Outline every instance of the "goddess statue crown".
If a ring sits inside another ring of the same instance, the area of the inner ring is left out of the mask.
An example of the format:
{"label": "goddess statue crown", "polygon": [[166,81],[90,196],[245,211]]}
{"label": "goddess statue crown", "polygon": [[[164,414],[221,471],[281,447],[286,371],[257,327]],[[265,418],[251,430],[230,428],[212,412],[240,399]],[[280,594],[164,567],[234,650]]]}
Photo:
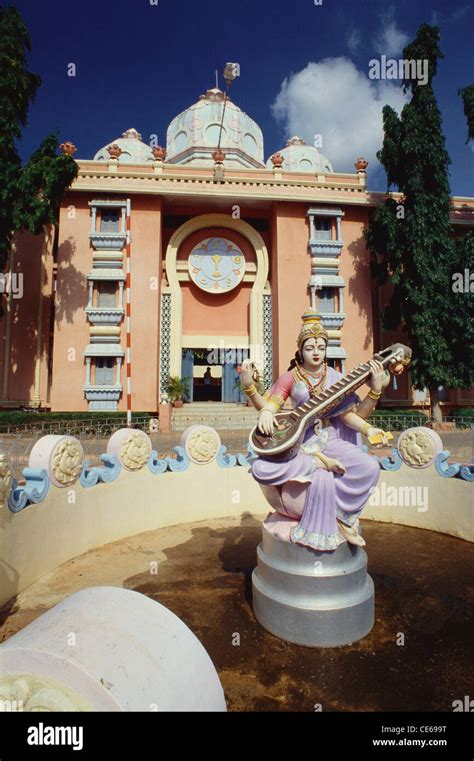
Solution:
{"label": "goddess statue crown", "polygon": [[320,322],[321,316],[316,309],[309,307],[302,316],[303,323],[297,340],[298,348],[301,352],[304,342],[309,338],[321,338],[328,342],[328,334]]}

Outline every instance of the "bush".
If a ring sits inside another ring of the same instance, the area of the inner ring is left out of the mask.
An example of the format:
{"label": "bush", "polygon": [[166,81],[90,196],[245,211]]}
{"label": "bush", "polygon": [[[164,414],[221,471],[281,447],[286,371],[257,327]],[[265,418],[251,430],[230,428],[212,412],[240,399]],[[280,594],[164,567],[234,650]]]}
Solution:
{"label": "bush", "polygon": [[[126,424],[126,412],[122,411],[118,412],[102,410],[104,411],[84,412],[40,412],[0,411],[0,429],[8,426],[12,427],[17,426],[23,428],[30,428],[39,427],[55,423],[74,421],[80,422],[84,422],[88,421],[95,424],[108,420],[119,422],[122,421]],[[153,417],[152,413],[146,412],[133,412],[132,417],[132,421],[138,417]]]}
{"label": "bush", "polygon": [[456,428],[470,428],[474,423],[474,407],[466,407],[462,408],[458,408],[454,409],[452,413],[452,417],[456,424]]}

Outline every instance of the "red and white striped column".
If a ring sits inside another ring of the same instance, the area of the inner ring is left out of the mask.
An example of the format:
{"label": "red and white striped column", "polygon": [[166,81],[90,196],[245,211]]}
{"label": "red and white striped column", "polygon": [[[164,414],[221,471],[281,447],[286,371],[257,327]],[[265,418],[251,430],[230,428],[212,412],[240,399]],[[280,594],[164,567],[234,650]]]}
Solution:
{"label": "red and white striped column", "polygon": [[130,198],[128,198],[126,209],[126,280],[125,284],[126,296],[126,310],[125,314],[126,318],[126,390],[127,412],[127,427],[131,427],[132,423],[132,407],[131,384],[131,288],[131,205]]}

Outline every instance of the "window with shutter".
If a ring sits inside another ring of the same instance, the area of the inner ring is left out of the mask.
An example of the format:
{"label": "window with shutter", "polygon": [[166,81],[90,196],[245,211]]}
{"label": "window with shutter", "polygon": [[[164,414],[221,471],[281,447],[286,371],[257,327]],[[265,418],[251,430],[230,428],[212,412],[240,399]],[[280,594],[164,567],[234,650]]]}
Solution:
{"label": "window with shutter", "polygon": [[102,209],[101,214],[101,225],[100,232],[119,232],[120,214],[119,209]]}
{"label": "window with shutter", "polygon": [[323,288],[317,291],[318,302],[319,310],[323,313],[334,313],[335,309],[334,302],[334,288]]}
{"label": "window with shutter", "polygon": [[116,306],[116,286],[115,282],[104,281],[98,284],[98,307],[107,307],[112,308]]}
{"label": "window with shutter", "polygon": [[114,370],[115,362],[114,358],[110,358],[96,358],[96,376],[95,381],[96,385],[114,385]]}
{"label": "window with shutter", "polygon": [[316,239],[321,240],[331,240],[332,236],[331,223],[329,219],[317,219],[315,224],[316,228]]}

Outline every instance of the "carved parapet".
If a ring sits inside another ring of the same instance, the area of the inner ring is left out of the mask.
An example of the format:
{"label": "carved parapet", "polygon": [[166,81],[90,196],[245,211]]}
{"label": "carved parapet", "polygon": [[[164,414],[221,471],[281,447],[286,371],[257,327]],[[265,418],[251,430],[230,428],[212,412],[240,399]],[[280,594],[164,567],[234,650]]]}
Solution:
{"label": "carved parapet", "polygon": [[188,427],[183,433],[181,437],[180,444],[185,450],[191,461],[197,464],[206,464],[211,462],[217,458],[221,448],[221,440],[217,431],[212,427],[198,424]]}
{"label": "carved parapet", "polygon": [[83,470],[80,479],[81,485],[85,488],[97,485],[99,482],[110,483],[116,479],[120,473],[122,466],[116,456],[106,454],[102,454],[99,459],[103,465],[90,467],[89,461],[85,461]]}
{"label": "carved parapet", "polygon": [[29,460],[29,468],[46,470],[49,480],[57,487],[66,487],[72,485],[79,477],[83,469],[84,453],[82,446],[78,439],[68,436],[51,434],[43,437],[32,447]]}
{"label": "carved parapet", "polygon": [[18,512],[28,506],[29,503],[37,504],[43,501],[46,497],[50,488],[51,482],[45,469],[27,467],[23,469],[23,475],[25,480],[25,484],[19,485],[17,480],[13,478],[12,488],[9,496],[8,503],[9,507],[12,512]]}
{"label": "carved parapet", "polygon": [[437,456],[443,449],[442,441],[439,435],[435,431],[423,426],[410,428],[404,431],[400,434],[397,445],[397,449],[401,459],[406,465],[416,468],[426,468],[433,464]]}
{"label": "carved parapet", "polygon": [[123,428],[113,434],[109,440],[106,453],[110,456],[115,456],[124,468],[130,471],[138,470],[144,467],[149,460],[152,453],[152,445],[149,436],[144,432],[140,430],[127,428]]}

